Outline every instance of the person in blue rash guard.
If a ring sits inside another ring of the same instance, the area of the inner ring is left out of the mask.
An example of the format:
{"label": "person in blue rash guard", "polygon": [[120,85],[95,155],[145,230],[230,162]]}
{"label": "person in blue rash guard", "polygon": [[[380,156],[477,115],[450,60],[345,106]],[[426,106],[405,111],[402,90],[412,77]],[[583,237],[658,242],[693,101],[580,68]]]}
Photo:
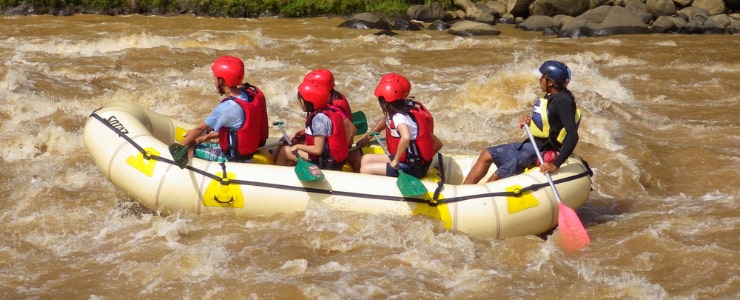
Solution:
{"label": "person in blue rash guard", "polygon": [[258,88],[247,83],[242,83],[244,76],[244,64],[241,59],[231,56],[222,56],[217,59],[212,66],[214,82],[218,92],[225,97],[206,119],[188,131],[180,144],[185,145],[196,144],[193,156],[212,161],[249,162],[260,146],[264,145],[268,136],[269,128],[267,117],[266,104],[264,93]]}

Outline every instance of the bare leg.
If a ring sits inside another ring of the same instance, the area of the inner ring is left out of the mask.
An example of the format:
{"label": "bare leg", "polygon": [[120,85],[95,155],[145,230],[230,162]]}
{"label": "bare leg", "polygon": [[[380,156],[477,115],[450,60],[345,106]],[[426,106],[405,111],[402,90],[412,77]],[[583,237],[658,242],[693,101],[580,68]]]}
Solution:
{"label": "bare leg", "polygon": [[361,166],[362,154],[362,150],[360,149],[356,149],[358,150],[351,151],[349,154],[348,161],[352,167],[353,168],[353,172],[358,173],[360,172]]}
{"label": "bare leg", "polygon": [[491,182],[499,179],[500,177],[497,175],[499,174],[493,173],[489,178],[487,181],[487,182]]}
{"label": "bare leg", "polygon": [[[487,149],[484,149],[481,153],[463,182],[463,184],[477,184],[485,175],[488,171],[490,167],[493,162],[493,159]],[[498,178],[495,173],[491,178],[496,177],[497,180]]]}
{"label": "bare leg", "polygon": [[286,166],[290,166],[294,165],[297,160],[296,156],[291,152],[290,151],[290,147],[284,146],[282,146],[277,149],[276,154],[274,161],[275,165]]}
{"label": "bare leg", "polygon": [[387,155],[381,154],[367,154],[362,156],[362,161],[361,165],[360,172],[364,174],[385,175],[386,173],[386,164],[390,162],[390,160]]}

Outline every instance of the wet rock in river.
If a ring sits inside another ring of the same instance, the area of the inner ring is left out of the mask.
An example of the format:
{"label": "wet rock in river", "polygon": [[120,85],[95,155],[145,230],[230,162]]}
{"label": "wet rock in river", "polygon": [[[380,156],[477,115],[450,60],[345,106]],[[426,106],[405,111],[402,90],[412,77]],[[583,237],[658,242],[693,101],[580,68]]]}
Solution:
{"label": "wet rock in river", "polygon": [[605,36],[617,34],[642,34],[650,32],[648,26],[643,22],[641,18],[632,11],[623,7],[617,6],[601,6],[595,9],[590,10],[562,26],[559,37],[568,37],[572,38],[588,36]]}
{"label": "wet rock in river", "polygon": [[374,14],[370,13],[362,13],[354,15],[349,19],[337,26],[339,27],[349,28],[356,29],[374,29],[387,30],[389,31],[393,29],[390,24],[384,20],[382,20]]}

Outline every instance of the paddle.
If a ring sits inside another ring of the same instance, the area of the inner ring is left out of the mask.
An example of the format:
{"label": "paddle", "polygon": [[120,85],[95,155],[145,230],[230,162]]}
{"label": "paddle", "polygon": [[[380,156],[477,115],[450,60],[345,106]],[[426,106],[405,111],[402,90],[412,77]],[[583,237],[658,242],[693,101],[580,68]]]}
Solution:
{"label": "paddle", "polygon": [[[404,197],[410,197],[422,195],[426,194],[428,191],[421,181],[417,178],[404,172],[403,170],[399,169],[399,175],[396,184],[399,189]],[[383,149],[386,154],[390,154],[389,153],[385,145],[380,139],[377,132],[374,132],[370,134],[380,145]]]}
{"label": "paddle", "polygon": [[[545,173],[546,177],[558,203],[558,208],[559,212],[558,217],[558,225],[562,238],[563,245],[567,250],[574,251],[586,246],[590,243],[590,239],[583,225],[574,210],[562,203],[560,196],[549,173]],[[544,164],[543,158],[538,148],[534,138],[528,126],[524,125],[524,127],[533,146],[540,164]]]}
{"label": "paddle", "polygon": [[[300,181],[312,181],[319,180],[325,178],[320,168],[316,165],[309,162],[302,158],[296,150],[292,152],[297,157],[297,162],[294,170],[297,176]],[[274,126],[278,126],[282,133],[286,142],[287,142],[289,146],[292,146],[292,142],[282,126],[284,124],[281,120],[273,123]]]}
{"label": "paddle", "polygon": [[356,127],[357,131],[354,135],[358,135],[366,133],[368,129],[368,126],[365,113],[362,111],[357,111],[352,113],[352,115],[353,125]]}
{"label": "paddle", "polygon": [[[187,153],[190,147],[191,146],[183,146],[178,143],[174,143],[169,146],[169,150],[171,154],[176,165],[181,168],[181,169],[185,167],[188,161]],[[263,146],[258,148],[259,150],[276,146],[283,143],[282,141],[278,141]]]}
{"label": "paddle", "polygon": [[284,141],[280,140],[277,141],[269,144],[267,144],[258,148],[258,150],[260,150],[264,149],[269,148],[283,144],[284,144]]}
{"label": "paddle", "polygon": [[187,153],[189,148],[189,146],[184,146],[178,143],[174,143],[169,146],[169,150],[171,154],[176,165],[180,168],[184,168],[188,161]]}

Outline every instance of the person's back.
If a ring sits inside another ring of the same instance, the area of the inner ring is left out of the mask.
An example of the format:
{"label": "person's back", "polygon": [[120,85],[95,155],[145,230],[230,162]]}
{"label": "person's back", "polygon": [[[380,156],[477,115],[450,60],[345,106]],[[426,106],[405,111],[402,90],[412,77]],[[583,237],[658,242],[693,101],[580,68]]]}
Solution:
{"label": "person's back", "polygon": [[249,94],[253,96],[257,106],[256,115],[260,117],[258,122],[259,128],[254,131],[259,132],[260,140],[260,146],[265,146],[266,141],[269,137],[269,123],[267,111],[267,103],[265,95],[262,90],[255,86],[248,83],[244,83],[243,86],[245,91]]}
{"label": "person's back", "polygon": [[303,111],[307,113],[305,129],[297,131],[293,136],[305,135],[305,144],[300,143],[280,148],[275,161],[276,165],[289,165],[297,163],[298,155],[324,169],[340,170],[347,159],[349,150],[345,128],[345,116],[339,109],[328,105],[330,95],[330,91],[326,85],[320,81],[310,79],[299,84],[297,95]]}
{"label": "person's back", "polygon": [[396,74],[382,77],[376,88],[375,93],[382,111],[384,112],[387,126],[385,131],[388,154],[368,154],[363,156],[361,166],[361,173],[399,177],[399,169],[418,178],[424,177],[436,152],[441,145],[434,135],[433,119],[431,114],[421,103],[408,99],[410,84],[406,78]]}
{"label": "person's back", "polygon": [[[339,111],[346,120],[342,121],[347,142],[348,148],[351,147],[354,142],[354,138],[356,131],[353,118],[353,112],[346,96],[342,93],[335,89],[336,87],[334,75],[329,69],[317,69],[311,71],[305,75],[302,82],[309,82],[311,81],[321,85],[328,89],[330,94],[328,102],[328,106],[335,108]],[[359,169],[359,160],[361,155],[361,151],[357,150],[349,154],[348,160],[351,167],[356,170]]]}
{"label": "person's back", "polygon": [[340,170],[347,159],[349,154],[349,148],[347,142],[344,123],[345,115],[335,107],[328,106],[309,115],[309,117],[306,122],[306,145],[310,146],[315,144],[314,139],[315,136],[323,136],[324,140],[323,151],[317,155],[309,155],[310,161],[315,162],[320,168],[325,169]]}
{"label": "person's back", "polygon": [[[193,128],[188,131],[180,142],[174,144],[170,147],[174,158],[181,168],[187,163],[186,157],[176,157],[182,151],[173,151],[179,148],[195,145],[194,155],[200,158],[215,161],[249,162],[260,146],[265,143],[269,132],[265,96],[259,89],[248,84],[242,85],[244,77],[244,64],[241,59],[231,56],[221,56],[212,64],[213,81],[217,91],[220,95],[225,96],[208,116]],[[218,139],[218,143],[209,143],[213,139]]]}
{"label": "person's back", "polygon": [[248,161],[258,151],[259,147],[264,145],[268,137],[269,131],[266,108],[266,102],[264,94],[257,87],[253,86],[248,83],[244,83],[240,88],[240,92],[239,96],[229,96],[222,101],[232,101],[238,104],[241,115],[242,124],[234,124],[234,126],[223,126],[219,131],[219,144],[226,157],[230,161]]}

